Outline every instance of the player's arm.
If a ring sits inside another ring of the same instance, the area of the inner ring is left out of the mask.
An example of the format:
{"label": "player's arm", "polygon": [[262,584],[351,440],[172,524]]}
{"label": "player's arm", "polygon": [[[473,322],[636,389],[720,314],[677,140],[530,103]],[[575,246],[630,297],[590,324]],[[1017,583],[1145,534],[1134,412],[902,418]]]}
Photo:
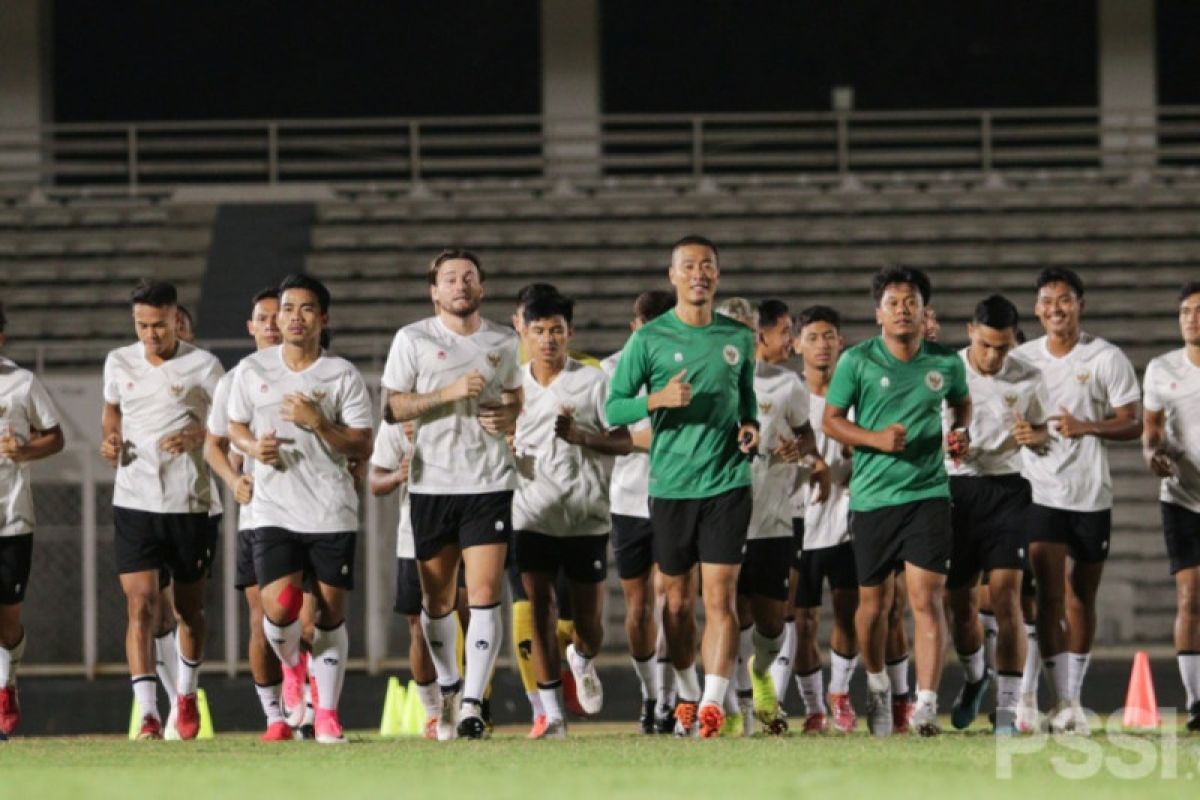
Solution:
{"label": "player's arm", "polygon": [[389,495],[395,491],[408,480],[409,473],[410,459],[406,457],[402,461],[400,467],[394,470],[388,470],[373,463],[370,465],[369,480],[370,490],[374,496],[379,497]]}
{"label": "player's arm", "polygon": [[849,447],[865,447],[888,453],[898,453],[903,451],[906,445],[906,427],[901,423],[893,423],[877,431],[869,430],[850,420],[848,416],[848,409],[837,406],[827,401],[822,420],[823,431],[832,438]]}
{"label": "player's arm", "polygon": [[[627,426],[646,418],[650,412],[659,408],[682,407],[690,403],[690,386],[683,381],[687,370],[682,370],[661,391],[645,395],[641,394],[643,387],[649,389],[650,366],[641,337],[635,333],[629,340],[609,382],[608,392],[605,404],[605,417],[612,426]],[[669,390],[675,394],[662,394]]]}
{"label": "player's arm", "polygon": [[573,445],[588,448],[604,455],[625,455],[634,451],[628,429],[622,426],[609,430],[598,432],[584,430],[576,424],[573,415],[560,411],[555,423],[555,435]]}
{"label": "player's arm", "polygon": [[649,452],[651,446],[653,434],[650,427],[628,428],[631,442],[631,452]]}
{"label": "player's arm", "polygon": [[738,390],[739,398],[739,425],[736,435],[740,451],[746,454],[756,453],[760,445],[760,426],[757,418],[758,406],[754,385],[755,364],[753,357],[754,348],[753,337],[751,332],[740,370]]}
{"label": "player's arm", "polygon": [[434,391],[424,393],[412,392],[387,391],[387,401],[388,422],[404,422],[420,418],[463,399],[478,397],[488,382],[478,370],[473,370]]}
{"label": "player's arm", "polygon": [[1048,418],[1056,424],[1059,432],[1064,438],[1077,438],[1083,436],[1092,436],[1111,441],[1135,441],[1143,434],[1143,426],[1140,402],[1135,401],[1113,408],[1112,415],[1101,420],[1092,421],[1077,419],[1066,409],[1060,406],[1059,414]]}
{"label": "player's arm", "polygon": [[808,482],[816,491],[814,503],[822,503],[827,500],[831,491],[832,478],[830,469],[817,448],[815,434],[809,422],[805,422],[792,428],[793,438],[776,449],[772,454],[787,461],[792,461],[806,465],[809,470]]}
{"label": "player's arm", "polygon": [[1166,416],[1164,411],[1146,408],[1143,417],[1142,448],[1143,456],[1149,469],[1158,477],[1167,478],[1179,474],[1175,459],[1166,446],[1166,429],[1165,422]]}
{"label": "player's arm", "polygon": [[305,395],[294,393],[285,395],[280,411],[280,418],[312,431],[334,450],[350,460],[365,461],[370,457],[373,447],[372,438],[373,432],[370,427],[351,427],[337,422],[326,417],[317,403]]}
{"label": "player's arm", "polygon": [[494,405],[481,406],[477,417],[484,430],[495,435],[510,435],[515,433],[516,422],[523,404],[523,387],[517,386],[511,389],[504,390],[501,395],[501,403]]}
{"label": "player's arm", "polygon": [[0,437],[0,457],[5,457],[16,463],[33,461],[47,457],[61,451],[64,445],[64,438],[61,426],[56,425],[44,431],[30,430],[30,435],[23,445],[14,434],[10,425],[6,427]]}
{"label": "player's arm", "polygon": [[100,450],[101,456],[113,466],[117,466],[120,459],[122,448],[122,414],[119,404],[105,402],[102,413],[102,440]]}

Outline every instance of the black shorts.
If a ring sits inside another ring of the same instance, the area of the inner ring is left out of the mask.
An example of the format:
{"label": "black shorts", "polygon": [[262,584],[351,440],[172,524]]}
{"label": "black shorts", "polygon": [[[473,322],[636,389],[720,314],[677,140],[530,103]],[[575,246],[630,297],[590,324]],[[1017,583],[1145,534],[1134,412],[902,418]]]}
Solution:
{"label": "black shorts", "polygon": [[313,575],[320,583],[351,591],[354,586],[354,566],[357,536],[355,531],[327,533],[299,533],[276,527],[261,527],[254,530],[253,540],[254,568],[260,588],[296,572]]}
{"label": "black shorts", "polygon": [[33,537],[32,533],[6,537],[0,537],[0,605],[15,605],[23,602],[26,591],[32,563]]}
{"label": "black shorts", "polygon": [[156,513],[113,506],[115,560],[118,572],[122,574],[165,569],[172,579],[184,583],[194,582],[208,576],[215,554],[215,548],[208,513]]}
{"label": "black shorts", "polygon": [[654,535],[653,548],[656,563],[664,574],[674,576],[685,574],[698,563],[735,565],[742,563],[747,532],[752,510],[752,494],[749,487],[741,487],[711,497],[694,499],[673,499],[651,498],[651,519]]}
{"label": "black shorts", "polygon": [[803,517],[792,517],[793,543],[791,562],[791,570],[799,570],[801,567],[801,559],[803,551],[805,528],[805,521]]}
{"label": "black shorts", "polygon": [[410,494],[410,507],[415,543],[416,559],[423,561],[431,559],[447,546],[455,544],[464,549],[474,546],[509,543],[512,528],[511,519],[512,490],[479,494],[446,495]]}
{"label": "black shorts", "polygon": [[623,580],[629,580],[641,577],[647,574],[653,565],[653,527],[649,518],[612,514],[612,544],[619,577]]}
{"label": "black shorts", "polygon": [[235,588],[243,590],[249,587],[258,585],[257,574],[254,561],[254,529],[238,530],[235,575]]}
{"label": "black shorts", "polygon": [[1031,501],[1031,489],[1028,481],[1018,475],[980,477],[952,476],[950,480],[952,499],[951,519],[953,531],[951,566],[946,585],[949,590],[974,585],[982,573],[997,569],[1023,570],[1027,563],[1028,530],[1026,518]]}
{"label": "black shorts", "polygon": [[908,563],[929,571],[945,574],[949,572],[952,540],[950,501],[940,498],[931,498],[868,511],[851,511],[850,526],[856,569],[861,586],[876,586],[897,571],[898,567]]}
{"label": "black shorts", "polygon": [[1072,511],[1048,507],[1033,503],[1028,510],[1029,542],[1045,542],[1065,544],[1071,558],[1080,563],[1097,563],[1105,561],[1108,555],[1112,520],[1111,509],[1093,512]]}
{"label": "black shorts", "polygon": [[1200,514],[1173,503],[1161,502],[1160,506],[1167,552],[1169,557],[1170,571],[1173,576],[1182,570],[1200,566]]}
{"label": "black shorts", "polygon": [[607,573],[607,557],[608,535],[556,536],[527,531],[516,531],[514,538],[515,562],[520,573],[532,572],[543,573],[557,577],[560,572],[574,583],[594,584],[605,581]]}
{"label": "black shorts", "polygon": [[804,551],[800,559],[798,580],[795,589],[795,607],[800,608],[819,608],[822,604],[823,585],[827,582],[831,590],[857,589],[858,583],[854,552],[851,542],[847,541],[830,547]]}
{"label": "black shorts", "polygon": [[398,614],[409,616],[420,615],[422,608],[422,594],[417,563],[416,559],[402,558],[397,558],[397,571],[395,595],[393,610]]}
{"label": "black shorts", "polygon": [[758,596],[781,602],[787,602],[790,560],[794,544],[791,537],[776,537],[772,538],[747,540],[745,547],[746,551],[737,582],[737,593],[741,596]]}

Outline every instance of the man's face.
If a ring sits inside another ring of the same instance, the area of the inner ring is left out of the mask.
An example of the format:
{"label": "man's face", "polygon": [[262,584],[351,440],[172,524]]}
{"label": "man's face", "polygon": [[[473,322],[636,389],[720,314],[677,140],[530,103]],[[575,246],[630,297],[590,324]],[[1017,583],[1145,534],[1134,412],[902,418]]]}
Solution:
{"label": "man's face", "polygon": [[264,298],[256,303],[253,308],[251,317],[247,324],[248,333],[254,338],[256,349],[262,349],[280,344],[282,340],[277,318],[280,306],[278,298]]}
{"label": "man's face", "polygon": [[525,325],[523,334],[528,354],[532,360],[542,365],[561,368],[567,356],[569,343],[573,334],[573,329],[561,314],[551,317],[534,320]]}
{"label": "man's face", "polygon": [[842,338],[837,328],[828,322],[816,321],[804,326],[795,340],[795,346],[805,365],[818,369],[829,369],[836,363],[842,347]]}
{"label": "man's face", "polygon": [[675,288],[679,299],[691,305],[702,306],[712,301],[719,279],[719,268],[716,255],[709,247],[702,245],[685,245],[674,249],[668,274],[669,280]]}
{"label": "man's face", "polygon": [[524,304],[519,304],[512,316],[511,322],[514,329],[519,336],[523,337],[525,333],[524,312]]}
{"label": "man's face", "polygon": [[282,332],[283,340],[290,345],[304,347],[318,344],[321,333],[328,323],[328,315],[322,312],[317,295],[310,290],[301,288],[292,288],[284,291],[280,299],[278,318],[278,325]]}
{"label": "man's face", "polygon": [[190,344],[195,342],[195,336],[190,317],[177,311],[176,312],[176,338]]}
{"label": "man's face", "polygon": [[474,263],[466,259],[451,259],[444,262],[439,266],[435,283],[431,287],[431,296],[436,309],[463,318],[470,316],[480,309],[483,292],[478,270]]}
{"label": "man's face", "polygon": [[763,358],[767,363],[780,363],[785,361],[792,355],[792,338],[791,333],[792,321],[789,315],[785,315],[768,327],[760,327],[757,335]]}
{"label": "man's face", "polygon": [[998,329],[979,323],[968,323],[970,355],[973,365],[984,375],[994,375],[1000,371],[1008,354],[1017,344],[1014,330],[1010,328]]}
{"label": "man's face", "polygon": [[1054,336],[1071,336],[1078,330],[1080,318],[1084,304],[1069,284],[1058,280],[1044,285],[1038,291],[1035,306],[1035,313],[1047,334]]}
{"label": "man's face", "polygon": [[925,306],[922,319],[923,331],[923,336],[927,341],[936,342],[939,340],[941,329],[936,312],[933,307]]}
{"label": "man's face", "polygon": [[134,304],[133,309],[133,319],[138,340],[143,344],[146,355],[162,357],[174,351],[177,339],[176,307],[172,306],[159,307],[143,304]]}
{"label": "man's face", "polygon": [[1185,298],[1180,305],[1179,317],[1181,330],[1184,342],[1190,346],[1200,346],[1200,293],[1194,293]]}
{"label": "man's face", "polygon": [[876,320],[883,330],[884,334],[892,338],[905,340],[922,337],[924,331],[924,304],[920,293],[916,286],[906,283],[894,283],[886,286],[876,310]]}

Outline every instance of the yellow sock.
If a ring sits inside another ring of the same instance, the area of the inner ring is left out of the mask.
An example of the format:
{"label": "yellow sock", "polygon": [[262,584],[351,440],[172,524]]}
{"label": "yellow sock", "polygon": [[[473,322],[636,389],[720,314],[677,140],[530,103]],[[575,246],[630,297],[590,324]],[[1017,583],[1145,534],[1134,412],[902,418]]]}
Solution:
{"label": "yellow sock", "polygon": [[533,619],[531,603],[527,601],[518,600],[513,602],[512,609],[513,639],[516,644],[516,652],[517,664],[523,686],[527,694],[537,691],[537,684],[532,661],[532,639]]}
{"label": "yellow sock", "polygon": [[558,620],[556,630],[560,651],[565,653],[567,646],[573,642],[574,636],[574,625],[572,620],[562,620]]}

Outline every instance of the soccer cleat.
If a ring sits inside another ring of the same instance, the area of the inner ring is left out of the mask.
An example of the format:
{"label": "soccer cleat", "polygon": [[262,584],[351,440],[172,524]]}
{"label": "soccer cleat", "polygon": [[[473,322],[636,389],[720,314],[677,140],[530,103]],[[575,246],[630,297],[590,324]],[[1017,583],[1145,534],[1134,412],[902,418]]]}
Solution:
{"label": "soccer cleat", "polygon": [[828,719],[824,713],[817,712],[809,715],[806,717],[802,731],[805,734],[818,734],[825,733],[829,728],[829,723]]}
{"label": "soccer cleat", "polygon": [[714,703],[706,703],[700,707],[698,712],[699,726],[699,737],[705,739],[718,737],[724,722],[724,713],[720,706]]}
{"label": "soccer cleat", "polygon": [[316,735],[314,723],[306,723],[294,729],[294,738],[307,741],[314,740]]}
{"label": "soccer cleat", "polygon": [[0,734],[9,735],[15,731],[20,721],[21,717],[16,684],[6,688],[0,688]]}
{"label": "soccer cleat", "polygon": [[891,703],[892,707],[893,732],[897,734],[908,734],[911,730],[911,722],[916,705],[908,695],[894,696]]}
{"label": "soccer cleat", "polygon": [[162,740],[162,724],[159,718],[153,715],[147,715],[143,717],[141,728],[136,738],[140,741]]}
{"label": "soccer cleat", "polygon": [[656,701],[653,699],[645,699],[643,703],[642,711],[639,718],[639,724],[641,733],[646,734],[653,734],[656,732],[655,717]]}
{"label": "soccer cleat", "polygon": [[177,741],[181,740],[177,725],[178,721],[178,707],[177,703],[170,707],[170,710],[166,720],[163,725],[163,738],[167,741]]}
{"label": "soccer cleat", "polygon": [[538,714],[535,718],[529,731],[526,738],[531,739],[536,739],[541,738],[548,723],[548,719],[545,714]]}
{"label": "soccer cleat", "polygon": [[1188,711],[1188,718],[1186,722],[1186,729],[1190,732],[1195,732],[1200,731],[1200,701],[1190,704]]}
{"label": "soccer cleat", "polygon": [[850,698],[849,693],[829,693],[828,698],[833,720],[833,728],[840,733],[852,733],[856,727],[857,717]]}
{"label": "soccer cleat", "polygon": [[723,737],[728,737],[749,736],[752,734],[751,727],[754,721],[752,715],[748,718],[743,714],[738,712],[726,715],[720,734]]}
{"label": "soccer cleat", "polygon": [[1005,736],[1009,737],[1018,735],[1019,731],[1016,723],[1017,717],[1017,711],[1013,708],[1002,708],[997,710],[990,715],[992,726],[992,731],[995,736]]}
{"label": "soccer cleat", "polygon": [[[571,670],[575,683],[578,703],[586,715],[595,715],[601,711],[603,704],[603,688],[595,667],[594,660],[584,659],[579,655],[573,643],[567,647],[566,660]],[[584,667],[576,671],[576,661],[584,661]]]}
{"label": "soccer cleat", "polygon": [[770,727],[780,718],[778,698],[775,691],[774,682],[769,673],[758,674],[755,668],[754,660],[752,656],[748,662],[748,671],[751,683],[753,694],[755,716],[765,726]]}
{"label": "soccer cleat", "polygon": [[951,723],[955,729],[964,730],[972,724],[978,715],[988,688],[992,681],[992,673],[991,669],[985,669],[983,677],[978,681],[965,683],[955,700],[951,710]]}
{"label": "soccer cleat", "polygon": [[195,739],[199,731],[200,721],[197,699],[197,695],[193,693],[189,695],[179,695],[177,699],[175,721],[175,728],[181,740],[190,740]]}
{"label": "soccer cleat", "polygon": [[738,734],[747,737],[754,736],[757,719],[754,712],[754,703],[752,697],[738,698],[738,704],[739,710],[737,714],[731,716],[731,718],[736,718],[740,726]]}
{"label": "soccer cleat", "polygon": [[697,701],[679,701],[675,708],[674,715],[675,721],[674,730],[675,736],[686,737],[696,736],[697,731]]}
{"label": "soccer cleat", "polygon": [[423,738],[436,741],[438,737],[438,717],[431,717],[426,720],[423,731]]}
{"label": "soccer cleat", "polygon": [[1088,737],[1091,736],[1091,729],[1087,714],[1077,699],[1070,705],[1069,709],[1071,718],[1070,725],[1068,732],[1080,736]]}
{"label": "soccer cleat", "polygon": [[665,735],[674,733],[676,721],[673,706],[666,704],[660,704],[657,709],[655,715],[655,729],[656,733]]}
{"label": "soccer cleat", "polygon": [[282,702],[285,719],[292,728],[298,727],[304,722],[305,710],[304,688],[307,677],[307,654],[302,652],[296,665],[292,667],[282,665],[283,680],[282,693]]}
{"label": "soccer cleat", "polygon": [[873,736],[884,737],[889,736],[893,733],[894,723],[893,715],[894,709],[891,696],[889,690],[875,692],[869,691],[867,696],[866,713],[868,730]]}
{"label": "soccer cleat", "polygon": [[347,743],[336,709],[329,709],[317,708],[314,725],[316,743],[330,745]]}
{"label": "soccer cleat", "polygon": [[438,717],[437,732],[437,739],[442,742],[457,738],[458,734],[459,709],[461,701],[461,690],[456,690],[448,693],[443,690],[441,710]]}
{"label": "soccer cleat", "polygon": [[932,737],[941,734],[941,729],[937,717],[936,707],[931,704],[917,704],[910,720],[911,728],[923,737]]}
{"label": "soccer cleat", "polygon": [[487,727],[482,717],[479,705],[473,702],[463,702],[457,729],[457,733],[460,738],[479,740],[487,737]]}
{"label": "soccer cleat", "polygon": [[569,666],[564,666],[560,672],[560,678],[562,682],[563,696],[563,705],[567,712],[578,717],[586,717],[587,713],[582,706],[578,697],[576,684],[574,676]]}
{"label": "soccer cleat", "polygon": [[270,724],[262,736],[260,740],[264,742],[286,741],[290,741],[295,738],[292,730],[285,721],[281,720]]}
{"label": "soccer cleat", "polygon": [[1039,728],[1039,714],[1036,696],[1032,694],[1023,694],[1016,706],[1014,724],[1018,733],[1029,734],[1035,733]]}
{"label": "soccer cleat", "polygon": [[531,729],[528,738],[533,739],[565,739],[567,735],[566,721],[561,718],[549,719],[543,715],[538,718],[541,723],[540,727],[535,724],[536,731]]}

